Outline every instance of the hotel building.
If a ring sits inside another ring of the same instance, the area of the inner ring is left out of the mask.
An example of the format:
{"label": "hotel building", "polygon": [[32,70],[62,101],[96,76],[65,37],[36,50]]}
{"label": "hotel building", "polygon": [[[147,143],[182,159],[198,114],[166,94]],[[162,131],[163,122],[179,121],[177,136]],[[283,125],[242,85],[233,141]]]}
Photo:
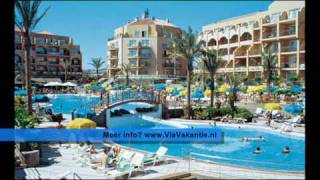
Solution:
{"label": "hotel building", "polygon": [[223,61],[221,68],[218,71],[218,76],[225,73],[233,73],[236,75],[245,75],[250,79],[254,79],[257,77],[263,77],[263,69],[261,56],[261,52],[266,48],[270,48],[273,54],[278,55],[278,67],[275,73],[282,79],[287,79],[292,77],[296,77],[301,80],[304,80],[305,74],[305,1],[275,1],[269,6],[267,11],[259,12],[220,21],[204,26],[200,35],[200,40],[204,40],[208,48],[212,48],[218,50],[218,55]]}
{"label": "hotel building", "polygon": [[135,20],[129,22],[125,25],[114,30],[114,37],[108,39],[107,45],[108,47],[108,75],[112,76],[120,70],[123,64],[130,64],[131,68],[130,75],[131,78],[139,77],[140,78],[169,78],[182,76],[186,76],[186,63],[182,59],[169,57],[169,55],[173,47],[173,41],[175,37],[181,35],[182,31],[176,26],[171,23],[168,19],[166,20],[157,19],[153,17],[150,18],[148,11],[145,11],[141,18],[135,18]]}
{"label": "hotel building", "polygon": [[[31,64],[32,78],[59,78],[64,81],[65,77],[65,62],[67,65],[67,76],[68,80],[76,80],[82,77],[82,55],[80,50],[80,46],[73,44],[73,40],[66,36],[54,35],[47,32],[40,32],[36,33],[31,33],[32,48],[31,53]],[[25,52],[23,48],[23,39],[22,34],[17,27],[15,30],[15,63],[16,67],[23,65],[24,63]]]}

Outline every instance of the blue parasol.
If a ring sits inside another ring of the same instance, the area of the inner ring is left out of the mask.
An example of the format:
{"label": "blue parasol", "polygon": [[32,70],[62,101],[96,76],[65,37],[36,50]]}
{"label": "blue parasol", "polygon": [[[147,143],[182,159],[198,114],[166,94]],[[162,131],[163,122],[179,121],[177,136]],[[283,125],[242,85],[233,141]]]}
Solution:
{"label": "blue parasol", "polygon": [[16,90],[15,92],[15,96],[27,96],[27,94],[26,90]]}
{"label": "blue parasol", "polygon": [[296,86],[289,89],[289,91],[293,93],[300,93],[304,91],[304,88]]}
{"label": "blue parasol", "polygon": [[154,86],[155,90],[165,90],[166,89],[166,85],[164,84],[155,84]]}
{"label": "blue parasol", "polygon": [[292,114],[300,114],[303,110],[304,109],[303,106],[294,104],[293,104],[286,106],[284,110],[286,112]]}

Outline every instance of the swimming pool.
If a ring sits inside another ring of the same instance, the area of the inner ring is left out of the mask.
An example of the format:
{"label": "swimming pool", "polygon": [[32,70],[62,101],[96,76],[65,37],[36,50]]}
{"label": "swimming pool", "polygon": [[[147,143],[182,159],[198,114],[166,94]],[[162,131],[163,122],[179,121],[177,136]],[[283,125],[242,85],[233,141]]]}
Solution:
{"label": "swimming pool", "polygon": [[[304,171],[305,157],[305,140],[301,137],[286,135],[262,129],[242,127],[240,129],[236,127],[218,126],[224,131],[225,139],[224,144],[163,144],[169,149],[167,154],[172,156],[181,157],[191,156],[196,159],[229,164],[247,167],[276,170],[299,171]],[[108,127],[113,128],[155,128],[170,128],[174,127],[181,128],[189,128],[191,125],[182,123],[176,124],[172,123],[169,121],[164,124],[153,121],[147,120],[139,114],[127,115],[119,117],[112,117],[108,123]],[[99,103],[99,97],[93,97],[69,95],[60,95],[51,99],[54,112],[69,113],[75,108],[82,108],[93,107]],[[160,144],[122,144],[123,145],[135,149],[154,152],[159,148]],[[149,107],[150,105],[142,103],[129,103],[118,107],[128,110],[133,110],[137,107]],[[265,138],[264,142],[254,141],[256,142],[241,142],[239,138],[246,137],[257,137],[261,135]],[[291,151],[288,155],[281,152],[285,146],[289,146]],[[253,152],[258,145],[261,149],[261,154],[254,154]],[[199,128],[209,127],[207,125],[192,125],[194,127]],[[156,113],[148,113],[147,116],[154,116]]]}
{"label": "swimming pool", "polygon": [[[243,127],[239,129],[238,127],[219,126],[223,131],[225,136],[224,140],[225,140],[224,144],[164,144],[164,146],[168,147],[168,155],[179,157],[185,157],[190,156],[196,159],[242,166],[248,167],[275,170],[298,171],[304,171],[305,153],[305,143],[304,138],[291,135],[286,135],[261,129]],[[129,126],[132,128],[172,128],[173,125],[154,122],[143,119],[140,115],[130,115],[125,117],[115,117],[111,118],[108,127],[113,128],[124,128]],[[160,144],[121,144],[131,148],[152,152],[154,152],[159,148]],[[266,141],[240,142],[241,137],[257,137],[262,135]],[[138,106],[135,104],[128,104],[124,107],[120,107],[128,110],[133,109]],[[282,150],[285,146],[289,146],[291,151],[289,154],[283,154]],[[210,125],[191,125],[196,128],[208,128]],[[259,146],[261,149],[261,154],[254,154],[253,151]],[[183,127],[189,128],[192,126],[184,123],[179,125]],[[141,103],[139,107],[143,106]]]}

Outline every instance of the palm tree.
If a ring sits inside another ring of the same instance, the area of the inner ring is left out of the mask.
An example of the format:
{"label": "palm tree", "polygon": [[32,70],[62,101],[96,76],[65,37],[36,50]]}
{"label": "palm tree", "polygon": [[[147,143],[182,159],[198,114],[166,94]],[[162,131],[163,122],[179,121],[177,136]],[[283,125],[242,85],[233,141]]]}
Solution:
{"label": "palm tree", "polygon": [[237,94],[238,88],[244,78],[243,77],[235,76],[234,74],[232,75],[226,76],[226,80],[230,87],[229,89],[229,93],[228,102],[232,112],[232,118],[233,118],[236,111],[235,103],[237,99]]}
{"label": "palm tree", "polygon": [[15,73],[16,71],[15,76],[15,82],[19,80],[20,78],[22,82],[22,87],[24,87],[25,83],[24,84],[25,74],[25,70],[24,65],[19,63],[20,64],[16,64],[15,67]]}
{"label": "palm tree", "polygon": [[[176,57],[181,57],[187,61],[187,84],[188,82],[187,95],[188,98],[187,103],[187,108],[188,108],[187,112],[187,116],[190,120],[191,110],[191,78],[193,70],[193,62],[199,53],[203,43],[202,41],[198,42],[197,37],[192,31],[191,27],[189,27],[187,31],[183,31],[181,37],[182,38],[176,38],[174,41],[174,51],[176,55]],[[175,36],[178,37],[180,36]]]}
{"label": "palm tree", "polygon": [[95,68],[97,77],[97,80],[99,80],[99,70],[103,65],[105,62],[106,61],[103,61],[101,57],[97,58],[92,58],[90,65],[91,65]]}
{"label": "palm tree", "polygon": [[64,59],[64,63],[65,77],[65,82],[67,82],[67,76],[69,75],[67,75],[70,64],[70,62],[66,59]]}
{"label": "palm tree", "polygon": [[39,7],[41,3],[41,1],[40,0],[36,1],[23,1],[19,0],[15,2],[16,12],[17,12],[16,16],[16,20],[15,23],[22,33],[23,39],[24,40],[23,45],[25,49],[25,71],[27,95],[28,112],[31,114],[32,112],[32,96],[31,79],[30,64],[31,56],[30,58],[31,48],[31,34],[34,29],[39,22],[45,15],[49,9],[48,7],[39,17],[38,14]]}
{"label": "palm tree", "polygon": [[129,84],[129,79],[130,71],[132,68],[133,67],[129,64],[122,64],[121,67],[121,71],[120,71],[124,76],[125,74],[126,80],[126,85],[128,88]]}
{"label": "palm tree", "polygon": [[206,67],[205,66],[204,62],[203,62],[201,58],[200,60],[198,60],[195,68],[199,71],[197,72],[200,72],[196,78],[196,79],[200,79],[201,77],[202,84],[202,88],[204,92],[206,87],[205,85],[207,83],[205,82],[206,78],[206,73],[208,72]]}
{"label": "palm tree", "polygon": [[206,49],[201,50],[201,51],[203,55],[202,60],[207,70],[210,74],[210,87],[211,93],[210,97],[211,101],[210,102],[210,106],[213,107],[214,95],[214,76],[216,73],[218,69],[221,62],[217,57],[217,51],[215,50],[211,50],[206,48]]}
{"label": "palm tree", "polygon": [[263,67],[266,79],[268,93],[270,96],[271,92],[271,84],[273,77],[273,73],[278,67],[278,56],[273,54],[273,53],[270,48],[265,48],[265,51],[261,53],[263,63]]}

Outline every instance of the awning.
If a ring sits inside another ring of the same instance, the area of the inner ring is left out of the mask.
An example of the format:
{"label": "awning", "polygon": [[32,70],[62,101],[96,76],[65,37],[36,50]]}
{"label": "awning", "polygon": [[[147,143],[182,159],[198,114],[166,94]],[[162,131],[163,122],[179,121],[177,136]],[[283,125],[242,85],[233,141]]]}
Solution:
{"label": "awning", "polygon": [[50,82],[48,83],[47,83],[43,86],[47,86],[45,87],[50,86],[63,86],[63,84],[58,82]]}
{"label": "awning", "polygon": [[76,84],[71,82],[67,82],[62,84],[64,86],[76,87],[78,85]]}

